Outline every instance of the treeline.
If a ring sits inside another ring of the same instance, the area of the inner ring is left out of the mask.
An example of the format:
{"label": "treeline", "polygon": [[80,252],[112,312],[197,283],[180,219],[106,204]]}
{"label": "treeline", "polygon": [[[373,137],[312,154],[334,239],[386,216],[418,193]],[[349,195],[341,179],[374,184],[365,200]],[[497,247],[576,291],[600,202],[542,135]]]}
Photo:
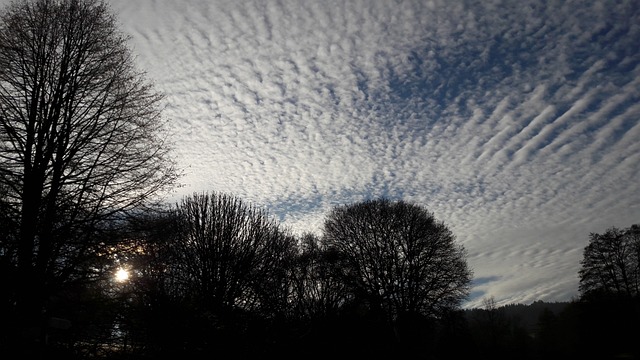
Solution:
{"label": "treeline", "polygon": [[[282,357],[316,356],[417,355],[432,357],[440,351],[449,352],[440,336],[449,319],[465,320],[458,307],[468,294],[471,277],[464,251],[448,228],[423,207],[405,202],[382,199],[335,207],[328,215],[322,234],[292,235],[264,212],[228,194],[204,193],[186,197],[179,203],[162,211],[137,213],[102,230],[101,236],[76,270],[77,279],[64,279],[48,289],[41,323],[31,327],[32,334],[19,333],[23,320],[12,304],[20,287],[7,288],[3,315],[9,326],[3,330],[2,344],[4,351],[24,351],[33,356],[57,352],[71,358],[157,358],[169,355],[194,358],[220,355],[249,358],[270,354]],[[125,268],[131,276],[125,281],[118,281],[113,275]],[[8,265],[7,281],[17,272],[17,266]],[[451,341],[456,332],[449,332],[446,341]]]}
{"label": "treeline", "polygon": [[484,308],[465,310],[467,325],[471,334],[468,345],[473,349],[472,357],[484,359],[583,359],[587,358],[610,359],[638,359],[640,355],[637,344],[640,333],[636,325],[640,319],[640,301],[626,296],[616,296],[611,294],[597,298],[577,299],[564,303],[548,303],[537,301],[529,305],[513,304],[497,307],[491,299],[486,300]]}
{"label": "treeline", "polygon": [[[13,303],[12,288],[7,285],[2,316],[5,321],[0,344],[2,352],[45,357],[57,355],[72,359],[109,359],[204,358],[216,357],[253,358],[272,355],[282,358],[317,357],[390,357],[436,359],[467,357],[483,359],[573,359],[595,356],[599,358],[637,358],[639,306],[637,295],[603,290],[582,293],[581,298],[565,303],[510,304],[498,307],[492,297],[485,300],[482,308],[463,310],[459,306],[468,293],[470,273],[465,264],[463,248],[456,246],[448,229],[421,206],[382,199],[335,207],[327,216],[322,234],[292,235],[263,211],[226,194],[208,193],[186,197],[179,203],[158,212],[142,212],[106,229],[84,267],[84,276],[50,288],[41,327],[24,330]],[[616,232],[631,241],[636,227]],[[114,276],[120,268],[129,271],[129,279],[119,280]],[[9,284],[15,271],[10,266],[3,279]],[[604,237],[592,233],[592,239],[600,240]]]}

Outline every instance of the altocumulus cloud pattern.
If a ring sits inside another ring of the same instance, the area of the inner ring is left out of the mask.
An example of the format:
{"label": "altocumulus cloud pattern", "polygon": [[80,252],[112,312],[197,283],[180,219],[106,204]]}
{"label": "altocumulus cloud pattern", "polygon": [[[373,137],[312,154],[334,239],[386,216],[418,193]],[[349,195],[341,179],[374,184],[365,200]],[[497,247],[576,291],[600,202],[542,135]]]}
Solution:
{"label": "altocumulus cloud pattern", "polygon": [[627,227],[640,221],[640,4],[636,1],[386,1],[337,1],[109,0],[125,31],[132,36],[131,44],[139,64],[165,96],[165,116],[171,120],[177,160],[186,173],[175,199],[200,191],[228,192],[264,208],[294,232],[319,231],[326,212],[333,206],[381,196],[423,204],[448,225],[468,251],[468,259],[476,278],[468,306],[481,305],[483,297],[493,296],[499,303],[570,300],[577,292],[579,262],[590,232],[602,232],[609,226]]}

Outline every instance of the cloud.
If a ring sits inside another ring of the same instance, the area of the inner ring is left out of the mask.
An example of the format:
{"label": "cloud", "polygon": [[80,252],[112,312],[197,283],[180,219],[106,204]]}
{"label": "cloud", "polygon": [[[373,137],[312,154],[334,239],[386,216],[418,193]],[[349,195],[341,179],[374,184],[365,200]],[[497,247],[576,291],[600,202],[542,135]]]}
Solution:
{"label": "cloud", "polygon": [[636,46],[640,33],[640,13],[635,2],[602,3],[527,1],[523,2],[375,1],[228,1],[110,0],[126,31],[132,35],[132,47],[142,68],[166,96],[165,116],[170,119],[177,146],[176,158],[186,168],[180,195],[198,191],[229,192],[263,207],[297,232],[320,231],[324,215],[332,206],[380,196],[422,203],[448,224],[470,253],[469,262],[478,278],[474,295],[493,296],[500,302],[515,302],[567,300],[576,294],[579,261],[590,232],[599,232],[612,225],[626,227],[637,221],[640,211],[639,89],[640,55]]}

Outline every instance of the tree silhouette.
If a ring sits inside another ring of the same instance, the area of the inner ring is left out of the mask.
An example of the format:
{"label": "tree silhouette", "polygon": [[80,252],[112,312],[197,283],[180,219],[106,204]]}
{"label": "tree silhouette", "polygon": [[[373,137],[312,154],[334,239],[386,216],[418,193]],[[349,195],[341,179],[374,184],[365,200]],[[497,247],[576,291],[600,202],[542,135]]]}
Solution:
{"label": "tree silhouette", "polygon": [[639,353],[636,345],[640,332],[636,325],[640,319],[640,228],[637,224],[623,229],[611,227],[601,234],[595,233],[590,234],[589,244],[585,247],[579,277],[580,302],[576,305],[579,321],[576,331],[579,340],[580,352],[602,358],[625,357],[637,358]]}
{"label": "tree silhouette", "polygon": [[401,201],[395,202],[379,199],[334,208],[325,222],[323,240],[328,248],[333,248],[345,258],[346,264],[344,278],[361,306],[366,306],[371,315],[382,316],[400,341],[409,334],[429,326],[429,319],[438,318],[446,311],[456,308],[467,295],[472,272],[467,267],[464,248],[454,243],[455,237],[445,224],[435,219],[432,213],[423,207]]}
{"label": "tree silhouette", "polygon": [[295,317],[301,319],[323,319],[337,314],[341,305],[349,301],[349,292],[338,272],[340,259],[339,254],[322,246],[320,238],[314,234],[306,233],[301,238],[299,242],[299,252],[296,257],[296,265],[292,274],[294,287],[293,286],[294,301],[291,306]]}
{"label": "tree silhouette", "polygon": [[640,228],[637,224],[623,230],[612,226],[602,234],[592,233],[588,244],[585,249],[579,273],[580,280],[579,289],[583,297],[596,293],[605,293],[637,297],[640,293]]}
{"label": "tree silhouette", "polygon": [[276,286],[273,282],[284,277],[280,272],[294,244],[267,214],[231,195],[212,193],[203,193],[184,198],[174,209],[175,231],[176,237],[171,245],[173,259],[170,260],[171,272],[182,289],[182,294],[198,300],[207,308],[216,312],[225,311],[236,308],[248,310],[254,310],[266,305],[262,296],[267,290],[263,287]]}
{"label": "tree silhouette", "polygon": [[273,323],[287,316],[290,288],[289,271],[295,251],[295,238],[287,234],[266,212],[245,203],[235,196],[211,192],[184,197],[171,211],[170,220],[171,234],[160,251],[163,265],[161,287],[165,297],[164,309],[173,308],[169,311],[159,310],[167,316],[175,318],[176,310],[183,319],[192,319],[186,324],[180,320],[181,327],[166,330],[190,335],[187,340],[192,348],[201,348],[205,351],[219,351],[236,346],[237,351],[242,350],[237,342],[248,341],[247,336],[258,342],[272,335],[260,329],[265,322]]}
{"label": "tree silhouette", "polygon": [[20,280],[16,289],[16,300],[18,312],[26,327],[41,327],[48,297],[68,278],[82,275],[74,271],[94,239],[95,230],[102,224],[127,211],[145,204],[161,191],[171,187],[178,176],[168,156],[169,148],[165,142],[159,104],[161,98],[135,67],[133,58],[126,44],[127,38],[118,29],[116,20],[102,0],[29,0],[13,2],[2,10],[0,26],[0,187],[5,191],[3,206],[16,225],[16,234],[2,239],[3,247],[14,251]]}
{"label": "tree silhouette", "polygon": [[346,255],[354,275],[354,286],[363,291],[371,301],[383,307],[388,315],[395,317],[404,312],[434,316],[439,314],[441,310],[458,306],[467,295],[471,274],[467,266],[464,248],[454,243],[455,237],[445,224],[436,220],[431,213],[422,207],[400,201],[394,203],[384,199],[364,202],[335,208],[329,215],[325,223],[324,233],[326,244]]}

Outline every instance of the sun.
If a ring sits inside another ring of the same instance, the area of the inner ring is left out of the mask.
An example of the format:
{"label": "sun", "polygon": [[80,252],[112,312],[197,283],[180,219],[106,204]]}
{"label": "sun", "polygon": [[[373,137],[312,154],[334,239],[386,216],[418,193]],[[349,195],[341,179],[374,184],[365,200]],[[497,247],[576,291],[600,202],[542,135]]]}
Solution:
{"label": "sun", "polygon": [[124,282],[128,280],[130,275],[128,270],[124,269],[125,268],[120,268],[115,274],[115,280],[118,282]]}

